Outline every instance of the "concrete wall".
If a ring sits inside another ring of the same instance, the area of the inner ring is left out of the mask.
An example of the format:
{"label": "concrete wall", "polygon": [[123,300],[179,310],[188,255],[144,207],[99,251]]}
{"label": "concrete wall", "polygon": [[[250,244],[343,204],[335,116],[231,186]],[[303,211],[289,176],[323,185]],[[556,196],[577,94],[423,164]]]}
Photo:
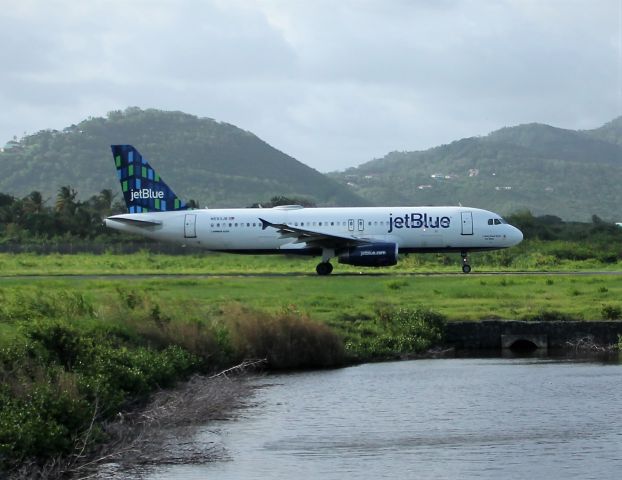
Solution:
{"label": "concrete wall", "polygon": [[447,324],[445,334],[445,343],[458,349],[502,349],[501,336],[525,336],[546,335],[548,342],[548,348],[570,348],[569,342],[576,342],[581,339],[589,337],[595,344],[603,346],[618,344],[618,335],[622,335],[622,321],[564,321],[542,322],[508,321],[493,320],[477,322],[452,322]]}

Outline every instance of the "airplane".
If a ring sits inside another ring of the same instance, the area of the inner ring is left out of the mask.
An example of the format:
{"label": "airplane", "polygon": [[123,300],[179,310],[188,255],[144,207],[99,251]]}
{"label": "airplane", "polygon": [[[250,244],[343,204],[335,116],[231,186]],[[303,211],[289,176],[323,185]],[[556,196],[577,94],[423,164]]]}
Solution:
{"label": "airplane", "polygon": [[171,190],[140,153],[131,145],[111,145],[112,152],[128,213],[114,215],[105,219],[105,226],[124,232],[142,235],[156,240],[173,242],[219,252],[251,254],[288,254],[322,256],[316,268],[317,275],[329,275],[334,268],[330,262],[335,257],[339,263],[365,267],[381,267],[397,265],[399,254],[441,252],[455,252],[461,255],[463,273],[472,272],[467,253],[512,247],[522,241],[523,235],[519,229],[509,224],[498,214],[482,209],[457,206],[397,207],[349,207],[307,208],[297,205],[288,205],[265,208],[192,209]]}

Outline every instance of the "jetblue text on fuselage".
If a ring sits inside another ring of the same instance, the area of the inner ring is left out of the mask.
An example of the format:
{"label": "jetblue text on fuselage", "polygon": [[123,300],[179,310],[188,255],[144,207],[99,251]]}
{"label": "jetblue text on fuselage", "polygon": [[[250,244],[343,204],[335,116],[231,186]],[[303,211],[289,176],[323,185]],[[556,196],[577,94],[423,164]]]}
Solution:
{"label": "jetblue text on fuselage", "polygon": [[433,216],[426,213],[419,213],[415,212],[415,213],[406,214],[402,216],[393,217],[393,214],[389,214],[389,226],[388,233],[392,233],[394,229],[411,228],[417,229],[420,228],[443,228],[445,229],[450,227],[450,218],[446,216]]}
{"label": "jetblue text on fuselage", "polygon": [[134,190],[130,190],[131,201],[138,199],[164,199],[164,191],[154,191],[145,187],[144,189]]}

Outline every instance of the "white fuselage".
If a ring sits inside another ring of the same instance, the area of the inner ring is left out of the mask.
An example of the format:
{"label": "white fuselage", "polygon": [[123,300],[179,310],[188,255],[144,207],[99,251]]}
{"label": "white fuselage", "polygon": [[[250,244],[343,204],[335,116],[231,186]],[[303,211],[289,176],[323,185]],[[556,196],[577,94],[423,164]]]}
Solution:
{"label": "white fuselage", "polygon": [[[473,251],[506,248],[517,244],[524,238],[520,230],[508,224],[497,214],[481,209],[462,207],[398,207],[306,208],[287,206],[265,209],[250,208],[238,209],[204,209],[117,215],[106,219],[106,225],[117,230],[144,235],[157,240],[175,242],[216,251],[225,251],[241,253],[292,253],[321,254],[316,249],[308,248],[306,243],[298,243],[292,238],[285,238],[274,228],[263,228],[260,218],[275,224],[284,224],[319,233],[397,244],[400,253],[418,252]],[[153,222],[150,226],[139,225],[141,221]]]}

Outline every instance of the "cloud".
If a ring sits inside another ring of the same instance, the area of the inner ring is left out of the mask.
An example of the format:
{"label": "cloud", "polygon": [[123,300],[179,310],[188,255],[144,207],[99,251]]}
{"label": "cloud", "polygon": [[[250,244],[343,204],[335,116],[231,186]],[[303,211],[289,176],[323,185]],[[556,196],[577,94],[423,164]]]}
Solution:
{"label": "cloud", "polygon": [[465,136],[483,134],[502,126],[535,121],[570,128],[593,128],[622,113],[621,2],[507,0],[495,2],[481,0],[407,1],[356,0],[274,1],[217,0],[72,2],[63,0],[40,2],[32,0],[7,8],[0,13],[0,61],[4,68],[0,80],[0,140],[45,128],[62,128],[84,118],[131,105],[179,110],[232,123],[253,132],[277,148],[322,171],[342,169],[395,150],[422,149]]}

